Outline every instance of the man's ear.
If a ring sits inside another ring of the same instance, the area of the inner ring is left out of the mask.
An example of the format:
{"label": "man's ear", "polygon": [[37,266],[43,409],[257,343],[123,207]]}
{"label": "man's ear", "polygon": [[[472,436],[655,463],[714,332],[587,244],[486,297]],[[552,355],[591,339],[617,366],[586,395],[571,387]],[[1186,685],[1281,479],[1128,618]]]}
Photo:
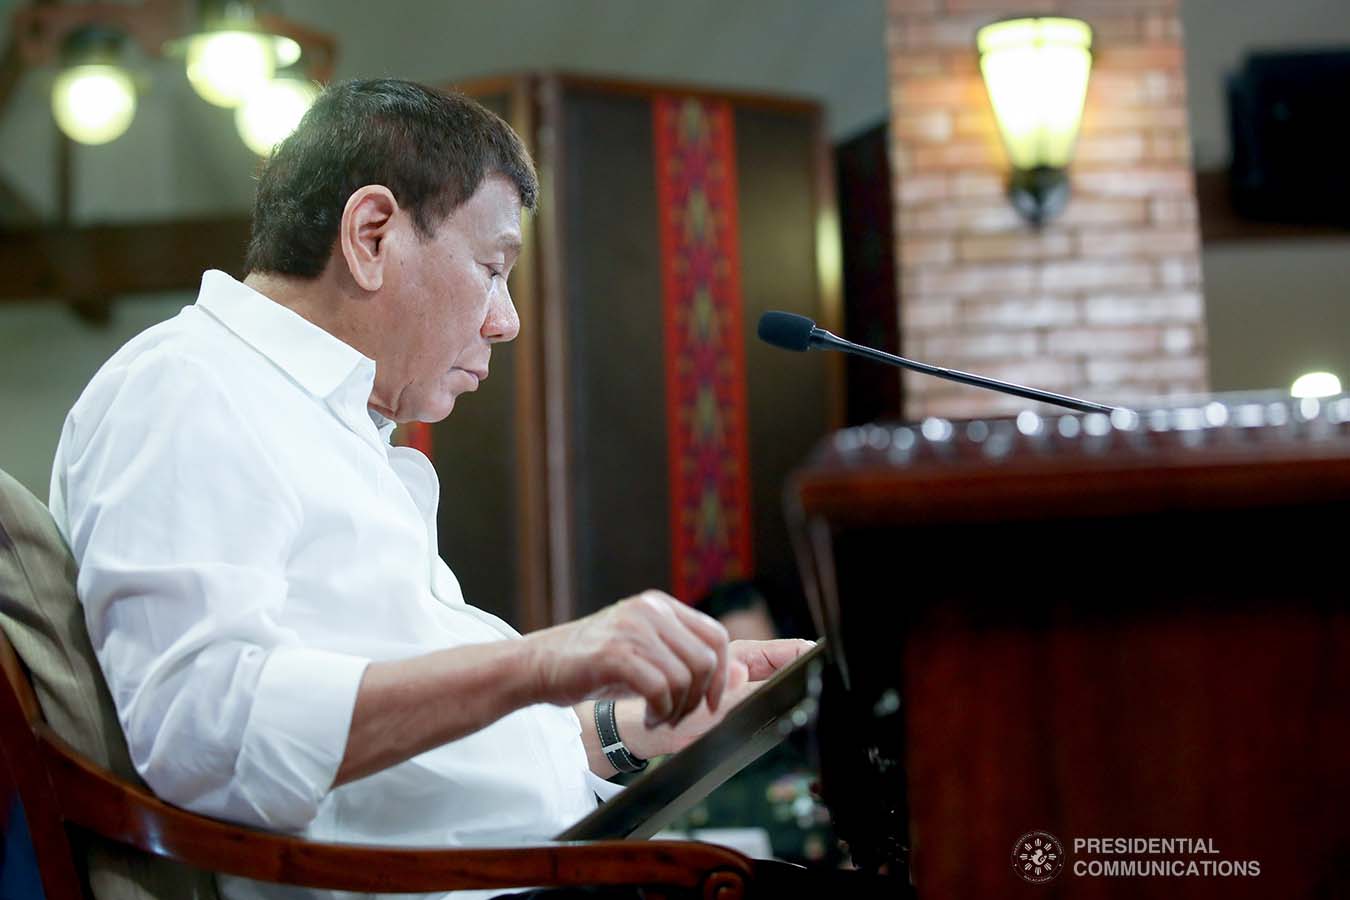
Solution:
{"label": "man's ear", "polygon": [[378,291],[383,285],[384,268],[389,257],[386,239],[390,236],[399,207],[392,191],[381,185],[366,185],[353,192],[346,203],[341,219],[339,237],[341,251],[350,274],[357,285],[365,291]]}

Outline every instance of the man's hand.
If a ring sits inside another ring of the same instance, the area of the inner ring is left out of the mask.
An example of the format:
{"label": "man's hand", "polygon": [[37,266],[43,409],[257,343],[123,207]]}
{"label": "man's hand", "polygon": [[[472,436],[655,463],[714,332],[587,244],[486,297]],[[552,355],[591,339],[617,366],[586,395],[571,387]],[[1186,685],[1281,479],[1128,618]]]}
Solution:
{"label": "man's hand", "polygon": [[[529,634],[526,658],[535,701],[570,706],[584,700],[640,696],[645,702],[644,724],[648,727],[678,724],[702,705],[713,712],[720,708],[733,666],[729,664],[727,632],[717,621],[658,591],[645,591],[580,620]],[[750,663],[738,661],[734,665],[750,673]],[[752,660],[761,672],[767,660]]]}
{"label": "man's hand", "polygon": [[705,704],[676,725],[646,728],[639,719],[640,712],[635,703],[620,703],[616,710],[620,732],[630,750],[639,757],[648,758],[681,750],[723,719],[727,713],[779,670],[813,647],[815,642],[795,639],[767,641],[734,641],[729,646],[729,683],[719,708],[711,709]]}
{"label": "man's hand", "polygon": [[[531,634],[525,638],[454,647],[406,659],[375,661],[366,666],[355,703],[346,747],[333,784],[340,785],[388,768],[416,755],[479,730],[511,712],[538,702],[573,705],[586,698],[642,697],[624,702],[636,720],[629,726],[620,721],[621,734],[635,736],[634,753],[666,753],[691,740],[717,720],[717,710],[725,710],[728,679],[735,677],[738,688],[766,677],[798,652],[769,648],[782,642],[740,642],[729,647],[725,630],[718,622],[654,590],[632,598],[578,621]],[[593,771],[612,770],[599,747],[593,724],[583,717],[584,738]],[[700,717],[678,729],[655,727],[685,722],[696,709]],[[661,736],[650,751],[642,740],[649,735]],[[455,703],[444,700],[453,691]]]}

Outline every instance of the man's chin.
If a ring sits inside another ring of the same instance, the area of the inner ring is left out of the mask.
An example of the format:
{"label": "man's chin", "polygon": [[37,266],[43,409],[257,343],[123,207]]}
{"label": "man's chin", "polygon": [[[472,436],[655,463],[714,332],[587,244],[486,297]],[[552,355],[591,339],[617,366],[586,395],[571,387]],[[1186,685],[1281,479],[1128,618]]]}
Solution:
{"label": "man's chin", "polygon": [[406,410],[394,420],[400,425],[405,425],[413,423],[434,424],[439,422],[448,417],[455,407],[455,397],[451,397],[434,405],[420,407],[414,410]]}
{"label": "man's chin", "polygon": [[446,394],[443,398],[439,398],[436,404],[425,410],[421,410],[417,420],[428,423],[435,423],[446,419],[455,409],[458,394]]}
{"label": "man's chin", "polygon": [[403,397],[405,404],[400,411],[399,421],[421,422],[430,424],[442,421],[449,416],[454,409],[459,398],[465,391],[457,389],[458,386],[440,385],[431,391],[424,388],[419,392],[406,391]]}

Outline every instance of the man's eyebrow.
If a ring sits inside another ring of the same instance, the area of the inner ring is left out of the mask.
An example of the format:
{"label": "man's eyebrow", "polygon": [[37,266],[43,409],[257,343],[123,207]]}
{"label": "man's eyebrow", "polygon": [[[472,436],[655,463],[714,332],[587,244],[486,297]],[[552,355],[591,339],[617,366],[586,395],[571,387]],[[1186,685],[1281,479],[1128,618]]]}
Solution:
{"label": "man's eyebrow", "polygon": [[522,241],[519,235],[511,232],[501,234],[497,241],[498,245],[508,252],[514,252],[518,253],[522,248]]}

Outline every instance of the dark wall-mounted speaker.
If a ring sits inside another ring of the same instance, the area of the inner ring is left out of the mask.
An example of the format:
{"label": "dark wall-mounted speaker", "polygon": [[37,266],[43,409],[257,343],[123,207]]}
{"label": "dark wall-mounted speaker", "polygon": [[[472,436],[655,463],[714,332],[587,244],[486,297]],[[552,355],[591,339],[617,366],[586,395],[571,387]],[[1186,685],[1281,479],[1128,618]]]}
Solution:
{"label": "dark wall-mounted speaker", "polygon": [[1350,50],[1285,53],[1266,53],[1250,55],[1241,69],[1229,77],[1227,85],[1232,148],[1231,187],[1234,207],[1241,216],[1269,221],[1350,226],[1350,168],[1340,130],[1350,102]]}

